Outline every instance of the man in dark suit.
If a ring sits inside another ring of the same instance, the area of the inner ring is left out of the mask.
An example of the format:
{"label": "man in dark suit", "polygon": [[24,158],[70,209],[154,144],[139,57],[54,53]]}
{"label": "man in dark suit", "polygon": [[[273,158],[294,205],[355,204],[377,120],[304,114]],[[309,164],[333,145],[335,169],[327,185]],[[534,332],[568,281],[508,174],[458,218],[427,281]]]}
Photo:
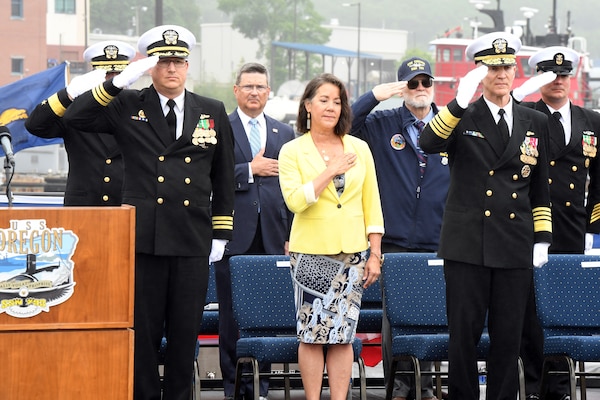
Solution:
{"label": "man in dark suit", "polygon": [[72,80],[67,87],[54,94],[36,107],[25,122],[26,129],[34,135],[44,138],[62,138],[68,157],[69,169],[64,197],[64,206],[113,206],[121,204],[121,194],[123,179],[123,161],[120,150],[114,137],[104,133],[93,133],[85,134],[65,124],[62,118],[66,110],[77,96],[97,85],[106,79],[110,79],[121,72],[135,55],[135,49],[127,43],[116,41],[103,41],[88,47],[83,54],[85,61],[89,62],[94,70]]}
{"label": "man in dark suit", "polygon": [[[286,254],[292,215],[284,203],[279,184],[277,160],[281,146],[294,138],[293,128],[264,114],[263,110],[269,97],[269,73],[263,65],[256,63],[249,63],[242,66],[237,76],[234,91],[238,106],[229,116],[234,135],[235,149],[235,203],[236,221],[232,241],[228,243],[224,258],[215,264],[216,283],[219,306],[219,351],[225,398],[232,399],[234,394],[236,359],[236,342],[238,338],[238,329],[232,313],[232,300],[229,258],[234,255],[247,254]],[[268,379],[260,379],[260,399],[266,399],[268,391]],[[248,382],[242,389],[247,399],[253,399],[252,382]],[[260,364],[262,371],[270,371],[270,364]],[[255,141],[252,134],[257,134]]]}
{"label": "man in dark suit", "polygon": [[[66,122],[77,129],[113,133],[125,159],[123,203],[136,206],[135,313],[134,399],[161,399],[161,384],[158,372],[158,352],[163,334],[167,339],[162,400],[188,400],[190,396],[195,350],[207,290],[209,262],[218,261],[222,256],[226,242],[231,239],[233,230],[234,171],[233,136],[223,103],[185,90],[189,53],[195,44],[195,37],[188,29],[173,24],[153,28],[141,36],[137,48],[150,57],[133,62],[119,75],[77,98],[65,114]],[[141,90],[124,90],[150,68],[153,85]]]}
{"label": "man in dark suit", "polygon": [[[449,395],[451,399],[479,400],[479,389],[476,347],[487,320],[490,339],[490,348],[487,360],[487,397],[500,400],[514,399],[518,388],[517,364],[523,320],[532,278],[532,266],[542,266],[547,260],[547,254],[552,235],[546,148],[548,135],[547,118],[544,114],[515,104],[510,93],[515,74],[516,53],[520,48],[520,40],[507,32],[495,32],[480,37],[467,47],[467,56],[480,66],[461,79],[456,98],[437,114],[421,134],[421,147],[427,152],[448,151],[450,171],[450,185],[445,210],[438,254],[444,259],[448,320],[450,336],[449,349]],[[481,80],[484,95],[473,103],[469,103]]]}
{"label": "man in dark suit", "polygon": [[[571,74],[579,61],[579,54],[569,47],[553,46],[538,51],[529,58],[529,66],[540,73],[513,91],[513,97],[519,101],[539,87],[542,99],[536,102],[520,103],[542,112],[548,116],[550,138],[549,143],[549,168],[550,196],[552,203],[553,240],[549,253],[561,253],[582,254],[591,248],[593,243],[593,233],[600,233],[600,163],[597,157],[598,138],[600,134],[600,114],[572,104],[569,99]],[[543,358],[543,332],[536,312],[535,292],[532,286],[526,315],[521,347],[521,355],[525,369],[527,399],[540,399],[540,383]],[[569,384],[567,375],[549,377],[549,392],[541,395],[548,400],[564,400],[569,398]],[[550,74],[544,85],[539,83],[541,77]],[[586,188],[589,174],[589,182],[586,207]]]}

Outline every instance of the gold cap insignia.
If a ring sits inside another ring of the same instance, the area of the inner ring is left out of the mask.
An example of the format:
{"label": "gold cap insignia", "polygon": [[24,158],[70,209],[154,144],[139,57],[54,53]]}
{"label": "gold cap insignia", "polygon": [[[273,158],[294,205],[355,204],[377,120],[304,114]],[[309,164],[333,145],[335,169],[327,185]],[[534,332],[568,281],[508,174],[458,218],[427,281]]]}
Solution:
{"label": "gold cap insignia", "polygon": [[562,53],[558,53],[554,55],[554,60],[556,64],[557,65],[562,65],[564,61],[564,55]]}
{"label": "gold cap insignia", "polygon": [[165,42],[165,44],[170,45],[176,45],[178,41],[179,35],[175,30],[168,30],[164,32],[163,33],[163,38]]}
{"label": "gold cap insignia", "polygon": [[506,39],[502,38],[497,38],[499,39],[494,40],[492,44],[493,47],[496,54],[503,54],[507,52],[508,43]]}
{"label": "gold cap insignia", "polygon": [[103,49],[105,57],[109,60],[117,59],[119,50],[117,46],[113,45],[108,45]]}
{"label": "gold cap insignia", "polygon": [[425,62],[421,61],[423,60],[416,59],[411,61],[407,64],[408,68],[412,71],[419,70],[425,70]]}

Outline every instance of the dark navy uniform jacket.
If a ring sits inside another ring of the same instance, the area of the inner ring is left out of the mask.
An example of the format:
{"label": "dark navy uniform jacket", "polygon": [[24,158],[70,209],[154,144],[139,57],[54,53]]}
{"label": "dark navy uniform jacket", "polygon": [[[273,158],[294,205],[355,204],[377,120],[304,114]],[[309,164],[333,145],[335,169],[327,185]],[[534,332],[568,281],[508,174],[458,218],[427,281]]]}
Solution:
{"label": "dark navy uniform jacket", "polygon": [[[552,206],[553,240],[550,252],[555,253],[583,253],[585,249],[585,233],[600,233],[600,164],[597,153],[598,141],[600,134],[600,114],[571,104],[571,137],[569,143],[565,144],[564,136],[558,121],[552,117],[546,104],[541,100],[536,103],[520,103],[535,109],[548,115],[550,139],[549,144],[549,172],[550,194]],[[585,200],[586,184],[588,173],[590,178],[589,191],[586,210]]]}
{"label": "dark navy uniform jacket", "polygon": [[[438,247],[442,219],[449,181],[448,157],[437,153],[428,155],[427,164],[423,178],[420,177],[419,162],[415,146],[406,128],[415,122],[415,118],[406,107],[401,107],[393,109],[370,112],[379,103],[370,90],[359,98],[352,106],[353,117],[352,134],[366,141],[369,145],[375,161],[378,182],[386,230],[383,242],[392,243],[403,247],[435,251]],[[439,112],[436,105],[432,104],[433,113]]]}
{"label": "dark navy uniform jacket", "polygon": [[62,89],[36,107],[25,122],[26,129],[34,135],[44,138],[63,138],[69,164],[69,169],[64,198],[64,206],[115,206],[121,204],[121,195],[123,179],[123,159],[115,138],[111,135],[104,133],[84,133],[65,124],[62,117],[72,102],[69,98],[66,89]]}
{"label": "dark navy uniform jacket", "polygon": [[494,118],[484,100],[481,96],[465,110],[459,107],[455,100],[439,112],[425,128],[421,136],[421,147],[428,152],[448,151],[450,174],[450,186],[445,211],[438,255],[445,259],[494,268],[532,268],[533,243],[552,241],[552,227],[548,181],[547,155],[548,125],[546,114],[513,103],[513,130],[507,147],[505,147]]}
{"label": "dark navy uniform jacket", "polygon": [[136,251],[153,255],[198,257],[210,255],[212,238],[231,240],[233,228],[233,210],[234,194],[233,173],[234,167],[232,130],[222,102],[185,91],[183,133],[179,140],[173,141],[156,91],[153,86],[140,90],[122,90],[115,87],[110,80],[76,98],[65,114],[66,123],[77,129],[113,133],[125,160],[125,173],[123,191],[123,203],[136,206]]}

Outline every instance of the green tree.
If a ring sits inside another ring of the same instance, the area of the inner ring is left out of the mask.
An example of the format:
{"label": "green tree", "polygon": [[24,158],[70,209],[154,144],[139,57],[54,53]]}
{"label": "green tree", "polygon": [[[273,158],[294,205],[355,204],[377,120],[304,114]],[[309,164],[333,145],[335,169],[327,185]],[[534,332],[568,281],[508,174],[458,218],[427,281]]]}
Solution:
{"label": "green tree", "polygon": [[305,65],[303,56],[301,62],[295,62],[295,56],[289,56],[286,50],[280,47],[272,47],[271,43],[277,41],[323,44],[327,42],[331,32],[327,29],[322,27],[323,17],[316,12],[311,0],[218,0],[218,8],[232,18],[232,27],[250,39],[257,39],[259,46],[259,52],[258,57],[266,56],[271,62],[272,86],[276,88],[278,84],[288,79],[295,79],[306,75],[310,76],[321,70],[319,57],[311,57],[309,64],[309,73],[304,72]]}
{"label": "green tree", "polygon": [[[120,0],[115,8],[115,0],[90,0],[90,20],[91,30],[100,29],[105,34],[116,34],[135,35],[137,31],[140,34],[155,26],[156,0]],[[197,1],[163,0],[163,23],[180,25],[186,27],[195,34],[199,35],[199,24],[201,11]]]}

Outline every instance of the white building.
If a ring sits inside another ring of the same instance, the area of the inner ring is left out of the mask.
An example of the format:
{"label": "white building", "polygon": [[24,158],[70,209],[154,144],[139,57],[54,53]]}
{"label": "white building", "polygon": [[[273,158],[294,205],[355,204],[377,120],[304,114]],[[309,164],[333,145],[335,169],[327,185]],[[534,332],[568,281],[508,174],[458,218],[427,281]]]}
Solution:
{"label": "white building", "polygon": [[[257,41],[245,38],[239,31],[233,30],[230,22],[224,23],[207,23],[201,25],[201,81],[213,81],[221,83],[231,83],[235,77],[236,70],[246,62],[259,62],[268,66],[270,61],[264,58],[257,58],[259,47]],[[395,71],[393,67],[397,61],[402,59],[407,49],[408,31],[366,28],[361,28],[360,35],[360,52],[381,57],[384,61],[384,70],[390,70],[390,65],[395,80]],[[323,26],[333,31],[326,46],[352,51],[358,51],[358,32],[356,27],[339,26],[335,23]],[[324,71],[333,73],[344,80],[350,75],[354,80],[356,75],[356,62],[351,63],[350,70],[348,61],[344,58],[339,58],[333,61],[331,57],[325,57]],[[361,65],[365,69],[361,75],[367,71],[366,75],[367,81],[374,79],[379,80],[379,67],[374,61],[371,65]]]}

